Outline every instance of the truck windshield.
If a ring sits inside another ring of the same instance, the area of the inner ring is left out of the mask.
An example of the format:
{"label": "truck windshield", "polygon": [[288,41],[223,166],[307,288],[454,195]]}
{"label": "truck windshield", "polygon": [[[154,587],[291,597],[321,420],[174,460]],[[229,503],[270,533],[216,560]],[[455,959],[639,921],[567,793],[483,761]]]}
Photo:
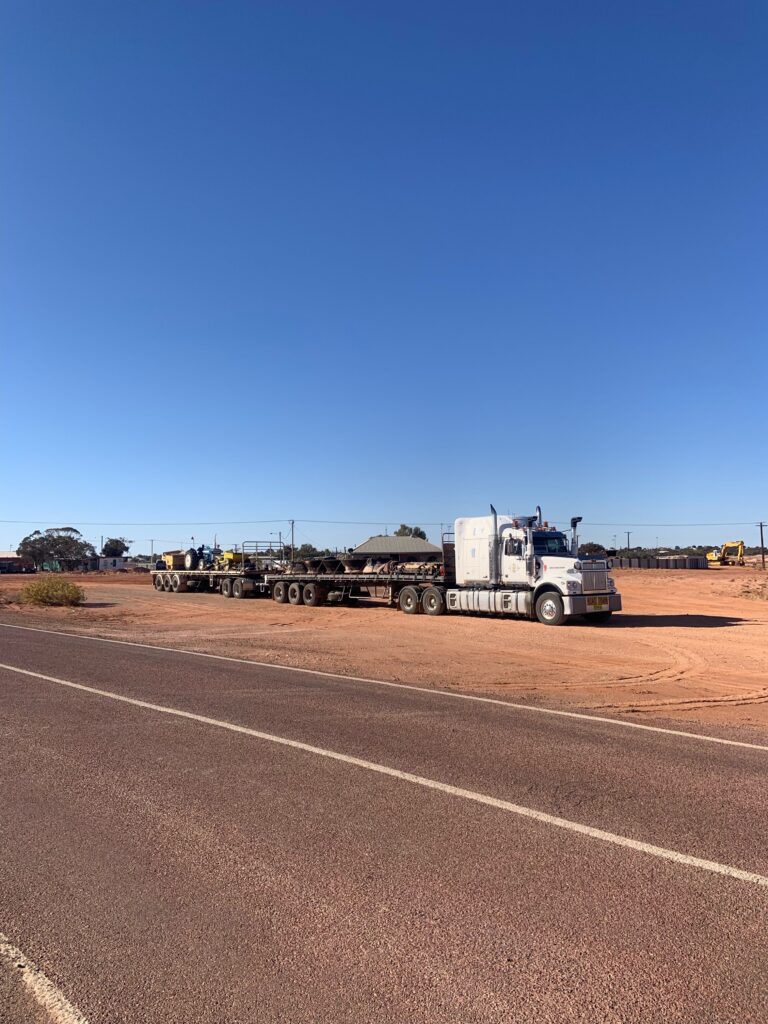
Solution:
{"label": "truck windshield", "polygon": [[537,555],[570,555],[570,549],[565,535],[561,533],[549,532],[533,532],[534,552]]}

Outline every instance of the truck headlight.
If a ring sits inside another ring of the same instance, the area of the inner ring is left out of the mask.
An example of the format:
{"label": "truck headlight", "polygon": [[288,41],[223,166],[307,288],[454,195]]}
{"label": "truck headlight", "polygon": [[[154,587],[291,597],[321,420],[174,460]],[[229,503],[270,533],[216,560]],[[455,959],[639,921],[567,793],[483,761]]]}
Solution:
{"label": "truck headlight", "polygon": [[566,581],[566,586],[568,594],[577,594],[581,592],[582,587],[580,581],[572,581],[568,580],[570,581]]}

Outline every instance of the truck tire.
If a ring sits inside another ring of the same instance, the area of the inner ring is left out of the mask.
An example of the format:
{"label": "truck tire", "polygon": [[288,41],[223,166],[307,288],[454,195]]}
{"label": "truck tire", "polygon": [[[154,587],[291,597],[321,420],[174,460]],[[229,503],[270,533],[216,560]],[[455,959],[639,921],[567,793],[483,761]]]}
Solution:
{"label": "truck tire", "polygon": [[300,605],[303,601],[303,589],[301,584],[293,581],[288,587],[288,602],[293,605]]}
{"label": "truck tire", "polygon": [[316,607],[324,604],[326,595],[321,587],[314,583],[307,583],[303,589],[303,603],[308,606],[312,607]]}
{"label": "truck tire", "polygon": [[199,557],[195,549],[190,548],[185,554],[184,561],[185,570],[193,571],[198,569]]}
{"label": "truck tire", "polygon": [[535,607],[536,611],[536,616],[539,622],[546,625],[560,625],[564,622],[565,618],[564,608],[562,598],[559,593],[552,591],[546,591],[537,598]]}
{"label": "truck tire", "polygon": [[220,589],[221,595],[226,598],[230,598],[233,596],[232,585],[232,580],[228,578],[224,578],[221,582]]}
{"label": "truck tire", "polygon": [[238,599],[244,599],[246,596],[246,592],[243,579],[237,577],[232,583],[232,597]]}
{"label": "truck tire", "polygon": [[424,612],[429,615],[440,615],[444,613],[445,609],[445,601],[444,596],[441,590],[434,586],[430,586],[425,590],[421,596],[421,604]]}
{"label": "truck tire", "polygon": [[171,576],[171,585],[173,593],[185,592],[187,588],[186,586],[186,582],[177,572]]}
{"label": "truck tire", "polygon": [[155,589],[159,592],[164,592],[164,586],[163,577],[162,573],[157,573],[154,578],[154,585]]}
{"label": "truck tire", "polygon": [[172,588],[172,583],[170,574],[166,573],[163,576],[163,587],[165,592],[171,592]]}
{"label": "truck tire", "polygon": [[279,581],[274,584],[272,593],[273,599],[276,603],[286,603],[288,599],[288,584],[283,581]]}
{"label": "truck tire", "polygon": [[421,610],[420,590],[413,586],[407,586],[400,591],[398,602],[401,610],[407,614],[418,614]]}

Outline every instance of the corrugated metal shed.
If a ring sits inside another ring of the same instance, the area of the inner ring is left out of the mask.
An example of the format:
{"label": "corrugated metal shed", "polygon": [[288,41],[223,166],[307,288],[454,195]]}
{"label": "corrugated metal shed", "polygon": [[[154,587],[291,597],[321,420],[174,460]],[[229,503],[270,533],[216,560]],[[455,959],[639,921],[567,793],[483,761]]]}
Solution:
{"label": "corrugated metal shed", "polygon": [[353,554],[365,556],[398,556],[407,555],[420,556],[441,555],[443,550],[439,547],[419,538],[398,536],[378,535],[370,538],[354,549]]}

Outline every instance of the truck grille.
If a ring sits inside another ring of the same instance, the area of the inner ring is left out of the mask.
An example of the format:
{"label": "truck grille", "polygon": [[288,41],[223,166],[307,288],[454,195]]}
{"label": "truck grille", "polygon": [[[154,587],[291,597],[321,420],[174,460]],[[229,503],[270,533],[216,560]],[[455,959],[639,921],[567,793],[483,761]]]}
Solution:
{"label": "truck grille", "polygon": [[584,593],[592,593],[605,592],[608,590],[607,573],[607,567],[605,561],[592,561],[588,562],[582,562],[582,581]]}

